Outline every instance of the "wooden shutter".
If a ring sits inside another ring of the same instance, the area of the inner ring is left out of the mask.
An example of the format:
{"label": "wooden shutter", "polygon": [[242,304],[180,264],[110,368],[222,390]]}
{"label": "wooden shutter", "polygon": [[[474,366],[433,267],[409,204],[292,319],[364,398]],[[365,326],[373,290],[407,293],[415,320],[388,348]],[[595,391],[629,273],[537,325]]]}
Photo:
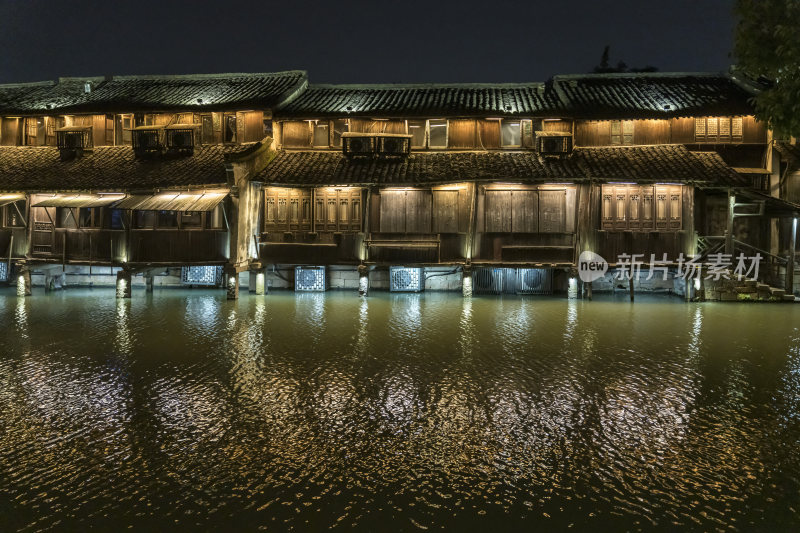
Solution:
{"label": "wooden shutter", "polygon": [[631,120],[622,121],[622,144],[627,145],[632,145],[634,136],[634,122]]}
{"label": "wooden shutter", "polygon": [[477,145],[479,148],[494,149],[500,149],[500,120],[478,120],[478,141]]}
{"label": "wooden shutter", "polygon": [[285,121],[282,126],[283,136],[283,145],[288,148],[305,148],[311,146],[311,132],[308,121]]}
{"label": "wooden shutter", "polygon": [[602,213],[601,226],[603,230],[612,230],[614,226],[614,190],[613,186],[603,185],[601,191],[601,203],[602,201],[601,209]]}
{"label": "wooden shutter", "polygon": [[676,230],[680,230],[682,226],[682,186],[669,186],[669,200],[670,204],[669,211],[669,229],[674,231]]}
{"label": "wooden shutter", "polygon": [[529,148],[533,148],[535,145],[535,136],[534,136],[532,120],[528,119],[523,119],[521,123],[522,147]]}
{"label": "wooden shutter", "polygon": [[380,231],[386,233],[404,233],[406,222],[406,198],[405,191],[396,191],[384,190],[380,192]]}
{"label": "wooden shutter", "polygon": [[503,191],[487,190],[485,194],[485,231],[489,233],[497,232],[504,233],[512,232],[512,195],[511,191]]}
{"label": "wooden shutter", "polygon": [[622,140],[621,127],[621,121],[610,121],[610,137],[611,141],[610,141],[612,145],[617,145],[621,144]]}
{"label": "wooden shutter", "polygon": [[643,230],[654,230],[654,190],[653,186],[643,186],[639,188],[641,192],[640,215],[640,228]]}
{"label": "wooden shutter", "polygon": [[433,222],[433,233],[458,233],[458,197],[459,191],[455,190],[436,190],[432,192],[433,198],[433,214],[432,218]]}
{"label": "wooden shutter", "polygon": [[655,229],[661,232],[669,228],[669,189],[665,186],[655,186],[655,201],[654,205],[655,211]]}
{"label": "wooden shutter", "polygon": [[628,224],[628,229],[633,230],[641,230],[641,209],[642,199],[640,186],[628,186],[628,204],[627,208]]}
{"label": "wooden shutter", "polygon": [[566,229],[566,190],[544,190],[539,192],[539,231],[543,233],[563,233]]}
{"label": "wooden shutter", "polygon": [[458,120],[450,120],[448,130],[448,147],[456,149],[467,149],[474,148],[476,144],[476,121],[471,119],[462,119]]}
{"label": "wooden shutter", "polygon": [[432,200],[430,191],[422,190],[410,190],[406,192],[406,232],[422,234],[431,233],[431,208]]}
{"label": "wooden shutter", "polygon": [[535,233],[539,231],[538,216],[538,207],[539,199],[537,191],[530,191],[518,190],[512,192],[512,232],[517,233]]}
{"label": "wooden shutter", "polygon": [[695,142],[706,142],[706,122],[705,118],[695,118]]}
{"label": "wooden shutter", "polygon": [[731,138],[732,142],[741,142],[743,138],[743,121],[742,117],[733,117],[731,120]]}

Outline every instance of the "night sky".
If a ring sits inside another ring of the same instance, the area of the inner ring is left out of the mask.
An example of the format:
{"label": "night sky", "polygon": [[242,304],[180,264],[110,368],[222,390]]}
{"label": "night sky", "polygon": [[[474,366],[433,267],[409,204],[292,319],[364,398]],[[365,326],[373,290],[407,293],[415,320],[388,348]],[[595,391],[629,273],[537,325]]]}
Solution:
{"label": "night sky", "polygon": [[172,1],[0,0],[0,83],[54,79],[60,76],[88,76],[122,74],[175,74],[225,72],[263,72],[292,69],[307,69],[313,83],[511,82],[542,81],[555,74],[589,72],[598,63],[604,46],[611,45],[611,63],[623,60],[630,66],[654,65],[663,71],[720,71],[728,68],[734,27],[733,0],[604,1],[543,1],[463,0],[456,2],[393,0],[349,1]]}

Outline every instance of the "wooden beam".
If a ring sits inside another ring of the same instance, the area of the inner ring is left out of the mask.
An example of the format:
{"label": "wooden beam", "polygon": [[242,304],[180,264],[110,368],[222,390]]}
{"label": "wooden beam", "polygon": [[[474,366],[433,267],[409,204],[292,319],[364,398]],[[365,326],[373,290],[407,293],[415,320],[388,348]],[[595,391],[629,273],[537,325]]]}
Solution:
{"label": "wooden beam", "polygon": [[727,223],[725,239],[725,254],[733,255],[733,237],[735,201],[735,196],[731,188],[728,191],[728,204]]}
{"label": "wooden beam", "polygon": [[796,247],[796,245],[798,218],[796,217],[792,219],[792,222],[790,244],[788,253],[786,269],[785,285],[786,293],[789,294],[793,294],[794,268],[794,262]]}

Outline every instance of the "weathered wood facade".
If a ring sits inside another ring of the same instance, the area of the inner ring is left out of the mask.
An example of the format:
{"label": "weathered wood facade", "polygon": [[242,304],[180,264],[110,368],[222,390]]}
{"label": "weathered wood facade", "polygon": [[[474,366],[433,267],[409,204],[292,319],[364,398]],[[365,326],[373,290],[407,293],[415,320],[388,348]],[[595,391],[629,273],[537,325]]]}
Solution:
{"label": "weathered wood facade", "polygon": [[[748,191],[763,192],[769,176],[770,133],[753,116],[750,87],[736,76],[704,74],[648,74],[557,76],[547,83],[485,85],[309,86],[303,72],[262,75],[160,78],[63,79],[56,83],[0,88],[0,189],[25,197],[3,205],[0,245],[12,259],[26,262],[141,266],[225,264],[237,271],[269,264],[310,265],[519,265],[571,269],[582,251],[593,250],[613,263],[621,253],[674,260],[702,249],[705,237],[728,231],[727,195]],[[748,245],[767,247],[774,236],[743,216],[733,226]],[[177,207],[156,197],[214,191],[222,196],[200,208]],[[48,91],[74,91],[73,101],[52,109]],[[122,200],[97,204],[99,195],[121,194]],[[268,140],[238,154],[235,145]],[[66,199],[67,194],[82,194],[94,203]],[[36,183],[44,170],[49,183]],[[784,204],[772,213],[792,211]],[[4,155],[17,160],[3,166]]]}

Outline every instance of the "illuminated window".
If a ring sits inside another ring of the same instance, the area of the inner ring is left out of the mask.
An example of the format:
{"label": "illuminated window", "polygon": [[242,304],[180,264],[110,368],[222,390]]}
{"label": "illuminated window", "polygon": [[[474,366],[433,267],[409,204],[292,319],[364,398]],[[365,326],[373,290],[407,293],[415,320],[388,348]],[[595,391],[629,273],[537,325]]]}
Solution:
{"label": "illuminated window", "polygon": [[675,231],[681,229],[682,221],[682,204],[681,195],[682,187],[678,185],[660,185],[656,186],[644,185],[602,185],[602,213],[601,228],[607,230],[626,231]]}
{"label": "illuminated window", "polygon": [[342,133],[349,132],[349,125],[347,119],[337,119],[333,121],[333,147],[341,147],[342,145],[341,137]]}
{"label": "illuminated window", "polygon": [[424,120],[408,120],[408,133],[412,136],[411,143],[411,148],[425,148],[425,136],[426,124]]}
{"label": "illuminated window", "polygon": [[329,125],[328,121],[317,121],[313,123],[313,147],[318,148],[327,148],[329,145]]}
{"label": "illuminated window", "polygon": [[447,120],[443,119],[432,119],[428,121],[429,129],[429,148],[447,148]]}
{"label": "illuminated window", "polygon": [[702,143],[721,143],[742,142],[743,138],[743,117],[705,117],[695,119],[695,142]]}
{"label": "illuminated window", "polygon": [[621,121],[618,120],[610,122],[611,132],[611,145],[633,145],[634,125],[633,121],[628,120]]}
{"label": "illuminated window", "polygon": [[501,119],[501,144],[503,148],[521,147],[521,142],[522,138],[520,125],[522,121],[515,119]]}

